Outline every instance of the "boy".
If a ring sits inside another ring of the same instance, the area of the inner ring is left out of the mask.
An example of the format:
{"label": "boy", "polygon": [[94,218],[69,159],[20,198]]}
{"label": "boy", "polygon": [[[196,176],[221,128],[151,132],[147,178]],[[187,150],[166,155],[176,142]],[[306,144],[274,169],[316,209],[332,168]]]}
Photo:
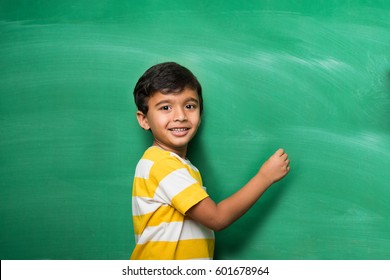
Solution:
{"label": "boy", "polygon": [[210,198],[203,186],[199,171],[186,157],[188,144],[195,135],[200,124],[203,107],[202,91],[201,86],[196,78],[187,68],[172,62],[168,62],[155,65],[147,70],[138,81],[134,90],[135,102],[138,108],[136,115],[140,126],[146,130],[151,130],[154,138],[153,146],[147,149],[136,167],[133,189],[133,219],[136,242],[136,246],[130,259],[212,259],[214,252],[214,231],[222,230],[242,216],[260,197],[273,183],[283,178],[290,170],[288,156],[281,148],[265,162],[254,177],[244,186],[234,194],[221,202],[217,204]]}

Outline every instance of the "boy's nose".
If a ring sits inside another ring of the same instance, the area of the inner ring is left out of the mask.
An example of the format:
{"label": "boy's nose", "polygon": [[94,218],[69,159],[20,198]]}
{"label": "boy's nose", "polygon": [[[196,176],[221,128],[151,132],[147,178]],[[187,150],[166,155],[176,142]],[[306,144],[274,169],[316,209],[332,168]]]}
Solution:
{"label": "boy's nose", "polygon": [[179,109],[175,112],[174,121],[179,121],[181,122],[187,120],[187,118],[184,110],[180,109]]}

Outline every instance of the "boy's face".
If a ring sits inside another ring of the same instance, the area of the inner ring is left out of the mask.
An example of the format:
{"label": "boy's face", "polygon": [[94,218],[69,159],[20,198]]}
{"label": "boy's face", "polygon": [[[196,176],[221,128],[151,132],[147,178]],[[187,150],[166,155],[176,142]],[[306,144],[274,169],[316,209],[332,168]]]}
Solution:
{"label": "boy's face", "polygon": [[175,153],[184,158],[185,158],[188,144],[195,135],[199,126],[201,121],[199,103],[199,98],[197,92],[191,89],[185,88],[182,92],[173,94],[163,94],[159,92],[154,93],[148,100],[148,111],[146,115],[139,111],[137,113],[137,118],[140,125],[144,129],[152,131],[154,138],[154,144],[164,149]]}

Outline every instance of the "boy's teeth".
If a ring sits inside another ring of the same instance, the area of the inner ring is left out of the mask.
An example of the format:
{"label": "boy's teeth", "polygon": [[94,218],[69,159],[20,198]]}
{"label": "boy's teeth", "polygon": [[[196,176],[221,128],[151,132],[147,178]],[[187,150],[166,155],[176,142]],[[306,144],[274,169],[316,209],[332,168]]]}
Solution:
{"label": "boy's teeth", "polygon": [[188,129],[185,128],[175,128],[170,130],[177,131],[184,131]]}

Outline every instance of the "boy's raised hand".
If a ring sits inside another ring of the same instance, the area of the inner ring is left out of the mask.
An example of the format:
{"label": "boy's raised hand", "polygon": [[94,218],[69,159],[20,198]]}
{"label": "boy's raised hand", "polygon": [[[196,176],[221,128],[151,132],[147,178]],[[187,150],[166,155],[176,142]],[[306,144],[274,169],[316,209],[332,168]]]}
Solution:
{"label": "boy's raised hand", "polygon": [[209,197],[206,198],[188,210],[187,214],[193,219],[207,227],[214,230],[220,230],[228,226],[248,211],[248,210],[273,183],[283,178],[290,171],[288,156],[283,149],[279,149],[264,163],[257,174],[245,185],[235,193],[229,197],[217,204]]}
{"label": "boy's raised hand", "polygon": [[262,165],[258,173],[260,175],[268,180],[269,180],[270,184],[272,184],[280,180],[287,175],[287,174],[290,170],[290,166],[289,165],[290,161],[288,158],[287,152],[286,154],[283,149],[280,148]]}

